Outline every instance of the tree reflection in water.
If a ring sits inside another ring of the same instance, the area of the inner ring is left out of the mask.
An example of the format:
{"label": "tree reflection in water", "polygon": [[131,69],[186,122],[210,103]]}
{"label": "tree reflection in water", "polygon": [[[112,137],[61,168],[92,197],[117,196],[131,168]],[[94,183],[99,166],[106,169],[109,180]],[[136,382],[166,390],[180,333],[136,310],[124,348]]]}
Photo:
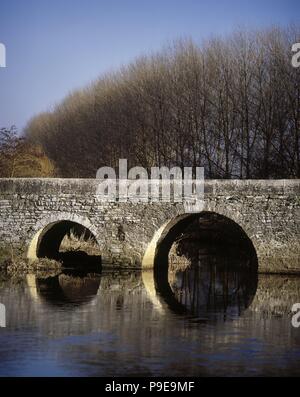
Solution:
{"label": "tree reflection in water", "polygon": [[181,268],[176,270],[170,264],[169,278],[169,283],[174,297],[183,310],[200,318],[212,318],[225,320],[229,318],[238,316],[249,306],[253,299],[257,288],[257,276],[255,272],[243,269],[240,259],[213,254],[214,255],[203,255],[199,256],[197,261],[193,261],[189,262],[185,269]]}

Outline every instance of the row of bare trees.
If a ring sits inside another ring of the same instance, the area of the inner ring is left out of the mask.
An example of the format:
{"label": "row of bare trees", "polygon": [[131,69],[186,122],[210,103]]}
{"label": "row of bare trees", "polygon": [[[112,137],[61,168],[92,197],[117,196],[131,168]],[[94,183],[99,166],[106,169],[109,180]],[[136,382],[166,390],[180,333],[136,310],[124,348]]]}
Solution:
{"label": "row of bare trees", "polygon": [[115,73],[106,75],[84,89],[71,94],[51,112],[41,114],[33,118],[26,127],[26,137],[43,148],[46,154],[55,163],[62,177],[94,177],[98,168],[105,165],[117,167],[119,158],[127,158],[130,167],[140,165],[146,168],[153,166],[204,166],[207,178],[291,178],[300,177],[300,70],[291,66],[292,44],[300,40],[299,28],[292,26],[285,29],[277,28],[253,32],[237,32],[224,39],[216,38],[208,40],[199,46],[188,40],[179,41],[150,56],[142,57]]}

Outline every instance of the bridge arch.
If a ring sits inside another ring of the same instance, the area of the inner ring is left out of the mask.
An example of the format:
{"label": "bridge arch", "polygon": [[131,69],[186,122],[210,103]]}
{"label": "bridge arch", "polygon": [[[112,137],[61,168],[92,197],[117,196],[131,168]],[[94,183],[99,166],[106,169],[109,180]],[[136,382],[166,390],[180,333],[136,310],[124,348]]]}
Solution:
{"label": "bridge arch", "polygon": [[79,216],[75,214],[71,214],[64,212],[65,213],[53,214],[48,217],[39,220],[36,224],[32,233],[29,238],[28,244],[27,257],[30,260],[35,260],[42,257],[46,257],[51,258],[50,253],[57,252],[64,236],[74,227],[80,227],[86,229],[93,237],[99,246],[99,240],[96,228],[95,229],[87,217]]}
{"label": "bridge arch", "polygon": [[255,268],[251,270],[257,271],[258,265],[256,251],[252,242],[241,226],[231,219],[223,215],[210,211],[203,211],[199,213],[186,213],[173,218],[161,226],[161,228],[156,232],[146,250],[142,262],[142,269],[153,269],[153,275],[156,283],[162,283],[162,287],[166,289],[168,282],[168,255],[172,245],[176,238],[193,222],[198,221],[200,225],[204,225],[204,229],[209,230],[213,228],[219,230],[219,234],[218,237],[221,242],[224,238],[224,235],[231,233],[234,239],[239,239],[239,243],[247,250],[253,260],[252,262]]}
{"label": "bridge arch", "polygon": [[[160,312],[164,312],[166,307],[170,307],[179,313],[183,313],[187,311],[176,299],[169,283],[168,271],[169,265],[169,261],[168,254],[176,238],[192,224],[196,221],[204,228],[202,238],[205,238],[205,230],[219,229],[219,239],[222,240],[226,234],[231,234],[236,243],[237,247],[244,249],[249,259],[245,268],[241,267],[238,270],[246,270],[247,274],[251,273],[256,281],[257,276],[258,262],[255,248],[251,240],[241,226],[231,219],[218,213],[211,211],[203,211],[199,213],[187,213],[176,216],[161,226],[154,235],[146,250],[142,263],[143,271],[143,281],[146,289],[151,300],[154,305]],[[255,281],[254,283],[249,282],[251,291],[249,303],[252,301],[257,286]],[[225,238],[225,242],[230,240]],[[201,230],[199,236],[201,239]]]}
{"label": "bridge arch", "polygon": [[155,268],[159,262],[160,266],[164,265],[169,251],[176,237],[182,232],[193,222],[198,220],[200,225],[202,224],[206,230],[210,230],[213,225],[219,229],[219,236],[221,241],[225,234],[231,233],[235,234],[252,253],[256,257],[256,251],[253,243],[247,234],[241,226],[229,217],[213,211],[203,211],[198,213],[187,213],[176,216],[164,223],[156,232],[146,249],[142,262],[142,269],[150,269]]}

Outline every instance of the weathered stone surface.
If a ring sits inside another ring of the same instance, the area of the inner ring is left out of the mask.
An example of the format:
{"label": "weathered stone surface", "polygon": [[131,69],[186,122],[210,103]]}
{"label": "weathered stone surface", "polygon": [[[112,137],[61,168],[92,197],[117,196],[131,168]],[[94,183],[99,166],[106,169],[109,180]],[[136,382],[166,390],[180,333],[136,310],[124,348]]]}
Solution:
{"label": "weathered stone surface", "polygon": [[[114,202],[102,202],[98,200],[96,193],[99,180],[93,179],[0,179],[0,243],[21,246],[25,251],[38,231],[55,221],[68,220],[79,223],[88,228],[95,236],[101,248],[105,260],[128,265],[140,267],[144,253],[156,231],[168,221],[185,211],[182,203],[152,202],[148,203]],[[232,219],[242,227],[254,244],[259,260],[259,270],[263,272],[283,272],[300,271],[299,254],[300,180],[210,180],[205,182],[205,211],[212,211]]]}

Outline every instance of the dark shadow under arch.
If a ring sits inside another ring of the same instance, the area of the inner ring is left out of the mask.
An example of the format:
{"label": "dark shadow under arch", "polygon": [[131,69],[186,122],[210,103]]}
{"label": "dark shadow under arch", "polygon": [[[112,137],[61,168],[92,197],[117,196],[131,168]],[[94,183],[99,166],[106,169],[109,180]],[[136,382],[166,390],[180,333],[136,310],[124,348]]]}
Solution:
{"label": "dark shadow under arch", "polygon": [[64,252],[60,252],[60,248],[62,241],[66,235],[70,235],[72,230],[73,235],[80,238],[82,242],[86,241],[90,241],[97,246],[98,244],[95,235],[86,227],[79,223],[68,220],[60,220],[51,223],[44,227],[40,234],[39,234],[36,246],[36,258],[46,258],[60,261],[67,267],[75,265],[75,266],[88,265],[92,267],[99,267],[101,264],[101,256],[98,252],[91,254],[88,253],[83,250],[71,250]]}

